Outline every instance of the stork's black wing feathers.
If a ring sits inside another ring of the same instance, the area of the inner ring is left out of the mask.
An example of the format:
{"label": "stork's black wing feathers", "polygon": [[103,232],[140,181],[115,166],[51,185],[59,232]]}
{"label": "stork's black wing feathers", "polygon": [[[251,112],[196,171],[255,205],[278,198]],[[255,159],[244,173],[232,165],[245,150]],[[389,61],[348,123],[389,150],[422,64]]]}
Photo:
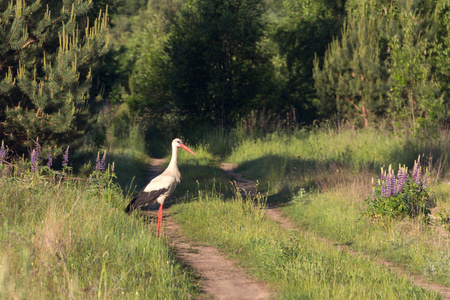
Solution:
{"label": "stork's black wing feathers", "polygon": [[169,190],[166,188],[162,188],[162,189],[150,191],[151,192],[145,192],[144,189],[140,191],[136,197],[129,203],[125,210],[125,212],[130,216],[134,209],[152,204],[154,204],[159,196],[167,192]]}

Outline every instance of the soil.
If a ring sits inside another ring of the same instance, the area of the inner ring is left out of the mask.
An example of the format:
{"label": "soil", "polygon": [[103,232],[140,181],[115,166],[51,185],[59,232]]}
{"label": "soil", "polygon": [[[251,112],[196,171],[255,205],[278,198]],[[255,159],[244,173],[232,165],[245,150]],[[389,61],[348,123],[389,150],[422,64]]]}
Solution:
{"label": "soil", "polygon": [[[257,300],[274,299],[273,293],[266,284],[258,281],[247,274],[243,270],[237,266],[237,263],[219,252],[217,248],[197,244],[184,236],[179,226],[175,221],[168,210],[164,209],[163,213],[164,231],[164,237],[175,250],[177,257],[186,264],[194,269],[195,273],[199,276],[199,284],[201,291],[200,299],[247,300]],[[166,160],[159,159],[157,160],[152,160],[149,171],[150,179],[156,176],[162,172],[162,166]],[[158,205],[148,207],[145,213],[149,218],[151,222],[155,222],[158,208]],[[157,229],[155,224],[152,228]]]}

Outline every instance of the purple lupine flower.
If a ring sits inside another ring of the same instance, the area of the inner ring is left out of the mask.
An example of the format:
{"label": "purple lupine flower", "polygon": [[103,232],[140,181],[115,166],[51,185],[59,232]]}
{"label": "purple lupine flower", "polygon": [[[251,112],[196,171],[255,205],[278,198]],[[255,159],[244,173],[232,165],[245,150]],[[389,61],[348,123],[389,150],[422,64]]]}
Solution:
{"label": "purple lupine flower", "polygon": [[96,160],[96,171],[100,171],[100,172],[105,170],[106,168],[106,151],[104,151],[104,154],[102,158],[100,160],[100,156],[99,151]]}
{"label": "purple lupine flower", "polygon": [[53,156],[51,152],[47,155],[47,167],[50,168],[51,168],[53,161]]}
{"label": "purple lupine flower", "polygon": [[383,198],[384,197],[387,197],[387,194],[386,181],[382,181],[381,189]]}
{"label": "purple lupine flower", "polygon": [[396,186],[397,182],[396,181],[396,177],[394,173],[393,169],[390,169],[390,178],[389,176],[390,184],[390,194],[391,196],[396,194]]}
{"label": "purple lupine flower", "polygon": [[31,155],[31,172],[36,172],[40,157],[40,147],[39,143],[36,142],[36,146]]}
{"label": "purple lupine flower", "polygon": [[400,167],[399,165],[399,169],[397,177],[397,193],[401,193],[407,181],[407,168],[405,167]]}
{"label": "purple lupine flower", "polygon": [[389,172],[386,179],[386,197],[391,197],[393,193],[392,192],[393,189],[392,174]]}
{"label": "purple lupine flower", "polygon": [[102,158],[100,162],[100,167],[101,171],[104,171],[106,168],[106,152],[105,150]]}
{"label": "purple lupine flower", "polygon": [[100,156],[99,152],[98,152],[96,160],[96,171],[100,171],[100,166],[101,162],[100,160]]}
{"label": "purple lupine flower", "polygon": [[68,165],[69,153],[69,146],[68,146],[63,156],[63,159],[62,166],[66,166]]}
{"label": "purple lupine flower", "polygon": [[413,180],[416,184],[420,186],[421,184],[421,169],[420,160],[420,156],[419,156],[417,161],[414,162],[414,165],[412,173]]}
{"label": "purple lupine flower", "polygon": [[7,151],[4,144],[4,141],[2,141],[2,144],[0,150],[0,166],[4,162],[6,157]]}

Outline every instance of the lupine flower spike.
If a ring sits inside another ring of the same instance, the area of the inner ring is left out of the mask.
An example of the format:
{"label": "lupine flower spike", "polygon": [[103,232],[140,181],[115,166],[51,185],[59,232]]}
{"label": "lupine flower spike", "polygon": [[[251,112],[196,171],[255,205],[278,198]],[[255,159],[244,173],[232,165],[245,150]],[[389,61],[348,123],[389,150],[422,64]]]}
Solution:
{"label": "lupine flower spike", "polygon": [[35,148],[32,153],[31,158],[31,172],[36,172],[40,157],[40,147],[39,143],[36,142],[36,144]]}
{"label": "lupine flower spike", "polygon": [[66,166],[68,165],[69,153],[69,146],[68,146],[63,156],[63,159],[62,166]]}
{"label": "lupine flower spike", "polygon": [[51,152],[47,155],[47,167],[50,168],[51,168],[53,161],[53,156]]}
{"label": "lupine flower spike", "polygon": [[96,171],[100,171],[101,172],[105,170],[106,168],[106,152],[105,150],[103,156],[100,160],[100,156],[99,152],[98,152],[96,160]]}
{"label": "lupine flower spike", "polygon": [[101,171],[104,171],[106,168],[106,152],[105,150],[101,161],[100,162],[100,167]]}
{"label": "lupine flower spike", "polygon": [[4,162],[6,157],[7,151],[4,144],[4,141],[2,141],[2,144],[0,150],[0,166]]}
{"label": "lupine flower spike", "polygon": [[422,185],[421,178],[421,171],[420,158],[420,154],[418,158],[414,163],[414,165],[412,173],[413,180],[416,184],[420,186]]}
{"label": "lupine flower spike", "polygon": [[100,155],[98,151],[96,161],[96,171],[100,171],[100,163],[101,165],[100,159]]}

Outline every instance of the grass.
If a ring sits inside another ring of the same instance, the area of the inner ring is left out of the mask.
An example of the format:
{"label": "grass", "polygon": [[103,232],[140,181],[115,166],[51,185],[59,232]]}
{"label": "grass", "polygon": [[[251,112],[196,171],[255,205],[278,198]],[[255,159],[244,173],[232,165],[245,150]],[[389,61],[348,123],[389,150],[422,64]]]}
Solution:
{"label": "grass", "polygon": [[206,193],[200,189],[196,201],[175,205],[171,209],[186,235],[197,241],[220,248],[224,252],[235,259],[255,276],[269,283],[272,288],[277,291],[279,299],[347,299],[351,298],[414,299],[438,299],[437,294],[423,290],[411,284],[407,279],[397,276],[385,268],[366,259],[354,257],[322,242],[315,236],[301,231],[291,232],[284,230],[277,224],[266,217],[262,208],[265,199],[260,195],[254,199],[244,199],[237,194],[233,199],[226,201],[215,192]]}
{"label": "grass", "polygon": [[[450,203],[448,199],[449,192],[447,180],[449,166],[445,156],[450,147],[449,132],[443,130],[438,139],[427,142],[395,137],[381,130],[346,131],[320,130],[319,131],[294,135],[273,134],[264,139],[254,141],[248,140],[237,147],[227,160],[240,163],[240,171],[250,178],[261,180],[263,189],[270,192],[269,201],[290,204],[283,209],[289,215],[302,227],[313,233],[339,243],[350,245],[353,249],[382,257],[406,267],[409,271],[425,275],[435,282],[450,286],[450,264],[449,239],[444,227],[427,226],[415,220],[405,220],[382,225],[363,218],[361,214],[365,205],[363,201],[370,193],[371,177],[377,178],[381,166],[404,164],[411,165],[420,153],[425,153],[436,180],[432,188],[437,198],[437,207],[434,211],[443,211],[442,215],[448,214]],[[304,196],[305,189],[308,194]]]}
{"label": "grass", "polygon": [[194,284],[195,278],[175,257],[171,249],[152,233],[141,219],[131,218],[122,213],[126,202],[119,187],[108,181],[66,179],[62,181],[26,173],[0,178],[0,223],[2,227],[0,231],[0,298],[29,298],[33,299],[80,298],[107,298],[184,299],[192,298],[199,292]]}
{"label": "grass", "polygon": [[348,130],[319,129],[311,132],[300,132],[289,134],[276,133],[254,140],[248,139],[237,145],[226,161],[239,163],[241,172],[247,177],[273,182],[284,181],[288,178],[298,184],[305,186],[315,185],[315,181],[322,179],[324,173],[327,178],[329,171],[338,172],[344,168],[355,173],[366,170],[377,173],[382,166],[405,164],[411,168],[414,161],[419,154],[425,154],[426,159],[430,159],[431,163],[440,168],[440,173],[449,171],[449,164],[445,159],[445,155],[450,152],[450,132],[442,131],[438,138],[425,142],[396,137],[389,132],[384,130],[368,129],[362,131]]}
{"label": "grass", "polygon": [[[370,178],[379,174],[379,167],[399,163],[412,164],[419,154],[425,153],[437,177],[447,181],[449,166],[444,154],[450,152],[449,133],[444,130],[439,138],[427,143],[393,136],[385,131],[372,129],[363,131],[320,129],[309,132],[274,133],[258,139],[244,139],[236,133],[223,139],[225,135],[211,134],[204,140],[219,141],[213,148],[204,142],[196,144],[186,143],[198,156],[179,150],[179,166],[183,179],[175,194],[176,202],[170,209],[188,237],[200,242],[214,246],[234,258],[252,274],[268,283],[281,299],[346,299],[350,298],[423,299],[437,299],[439,295],[413,286],[406,276],[396,275],[371,260],[352,256],[322,241],[323,236],[337,244],[345,244],[355,250],[396,262],[410,271],[423,274],[435,282],[449,285],[450,260],[449,241],[442,232],[446,228],[426,226],[417,221],[405,220],[382,225],[361,218],[363,200],[370,191]],[[129,133],[129,141],[112,140],[106,148],[108,164],[114,162],[120,185],[113,184],[108,175],[95,176],[88,180],[56,175],[51,173],[30,174],[24,161],[19,163],[13,176],[0,171],[0,227],[0,298],[113,298],[188,299],[197,297],[196,275],[176,258],[171,248],[155,235],[155,231],[148,230],[146,221],[137,214],[130,218],[122,212],[135,185],[139,189],[147,183],[147,165],[149,160],[142,142],[142,132],[133,127]],[[238,162],[244,177],[258,179],[264,196],[244,199],[230,184],[229,179],[218,166],[226,153],[228,162]],[[262,208],[266,201],[283,204],[283,209],[303,230],[287,231],[266,217]],[[437,199],[437,211],[442,208],[441,220],[450,210],[448,184],[438,182],[431,186]],[[79,156],[92,163],[79,167],[87,176],[93,172],[97,151],[88,147]]]}
{"label": "grass", "polygon": [[442,231],[416,220],[405,219],[386,224],[379,224],[362,217],[361,213],[364,207],[362,200],[368,195],[358,183],[354,183],[342,186],[323,193],[311,193],[307,200],[296,202],[284,208],[285,212],[301,226],[314,233],[340,244],[350,245],[352,249],[370,254],[374,257],[378,256],[401,265],[411,272],[427,276],[433,281],[450,286],[450,279],[448,275],[450,271],[450,240],[447,233],[443,235]]}

